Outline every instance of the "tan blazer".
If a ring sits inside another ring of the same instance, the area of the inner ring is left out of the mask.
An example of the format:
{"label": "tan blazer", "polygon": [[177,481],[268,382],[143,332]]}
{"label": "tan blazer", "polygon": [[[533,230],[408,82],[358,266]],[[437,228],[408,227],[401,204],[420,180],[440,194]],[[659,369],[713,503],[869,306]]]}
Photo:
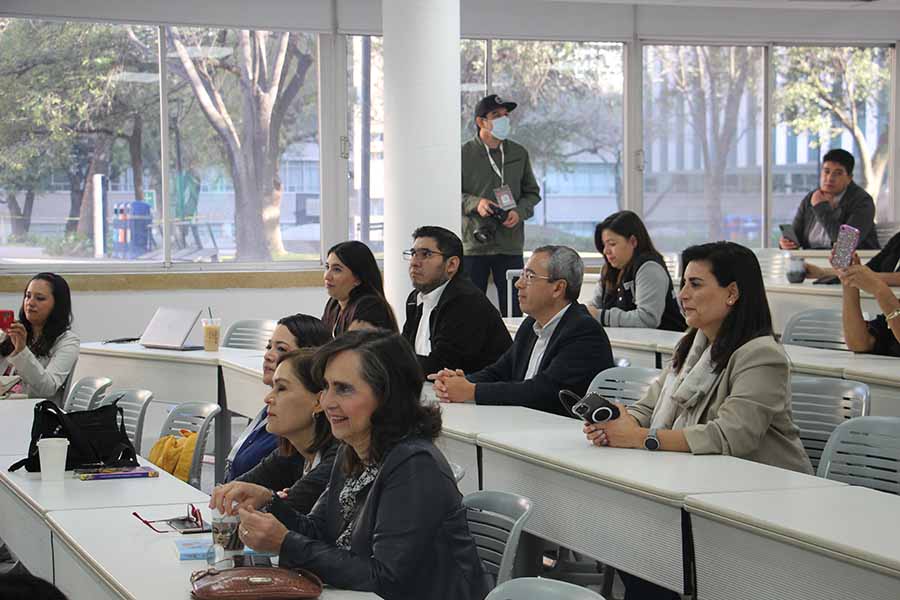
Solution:
{"label": "tan blazer", "polygon": [[[762,336],[749,341],[735,351],[708,395],[690,410],[700,412],[698,424],[682,429],[693,454],[717,454],[730,455],[803,473],[813,473],[812,466],[799,437],[799,430],[792,420],[789,360],[782,348],[771,336]],[[650,387],[640,400],[627,409],[644,427],[648,427],[666,378],[674,375],[670,366]]]}

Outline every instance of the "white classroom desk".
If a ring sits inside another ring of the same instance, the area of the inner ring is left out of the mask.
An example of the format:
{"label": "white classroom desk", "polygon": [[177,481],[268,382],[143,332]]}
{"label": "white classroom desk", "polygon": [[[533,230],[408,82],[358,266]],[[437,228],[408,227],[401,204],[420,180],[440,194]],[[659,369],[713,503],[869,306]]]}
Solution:
{"label": "white classroom desk", "polygon": [[[131,514],[135,507],[122,508],[54,511],[49,514],[49,522],[53,535],[55,585],[71,599],[89,598],[93,600],[189,600],[191,595],[190,573],[207,568],[204,560],[180,561],[177,557],[174,540],[182,536],[176,533],[156,534]],[[142,517],[149,519],[164,518],[185,514],[184,503],[136,507]],[[319,598],[323,600],[374,600],[379,598],[376,594],[327,588]],[[210,515],[204,500],[202,509],[205,519]]]}
{"label": "white classroom desk", "polygon": [[443,429],[436,443],[450,462],[456,463],[465,469],[465,475],[458,485],[461,493],[465,494],[482,489],[481,450],[476,443],[478,435],[485,433],[509,432],[539,429],[548,435],[557,430],[575,429],[580,430],[583,424],[578,420],[518,406],[479,406],[472,403],[441,403]]}
{"label": "white classroom desk", "polygon": [[572,430],[551,432],[531,431],[478,435],[478,443],[481,447],[484,487],[517,493],[534,500],[534,509],[524,529],[537,537],[556,543],[680,593],[686,589],[682,507],[685,498],[692,494],[783,489],[840,487],[844,484],[727,456],[716,455],[696,456],[686,453],[662,452],[651,453],[644,450],[594,447],[588,443],[579,426]]}
{"label": "white classroom desk", "polygon": [[[76,480],[70,471],[63,480],[58,482],[42,482],[40,473],[29,473],[23,468],[14,472],[7,472],[8,466],[19,459],[20,455],[0,457],[0,535],[31,572],[52,581],[52,559],[50,530],[46,520],[47,513],[56,510],[123,507],[172,503],[182,503],[182,511],[188,503],[208,503],[208,496],[160,469],[158,478],[87,481]],[[106,529],[106,536],[112,530]],[[142,464],[148,464],[141,458]]]}
{"label": "white classroom desk", "polygon": [[[842,286],[838,284],[827,285],[813,284],[810,278],[799,284],[788,283],[786,279],[769,279],[765,281],[766,293],[772,316],[774,331],[780,334],[791,317],[795,314],[808,309],[828,309],[840,312],[842,308]],[[862,310],[872,315],[879,314],[881,310],[877,302],[872,295],[862,291],[861,296]],[[895,294],[900,296],[900,288],[892,288]]]}
{"label": "white classroom desk", "polygon": [[789,598],[793,600],[891,600],[900,598],[900,531],[900,497],[862,487],[845,486],[815,489],[702,495],[687,497],[686,509],[690,514],[694,542],[698,600],[748,600],[760,598]]}
{"label": "white classroom desk", "polygon": [[0,400],[0,455],[17,455],[21,458],[26,458],[30,445],[35,403],[42,401],[39,399],[22,399],[20,400]]}

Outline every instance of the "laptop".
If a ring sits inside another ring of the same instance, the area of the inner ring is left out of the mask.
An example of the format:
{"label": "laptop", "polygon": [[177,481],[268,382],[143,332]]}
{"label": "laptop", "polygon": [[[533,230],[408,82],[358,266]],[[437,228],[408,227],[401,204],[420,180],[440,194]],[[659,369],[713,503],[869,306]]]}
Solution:
{"label": "laptop", "polygon": [[191,334],[203,310],[197,309],[166,307],[160,307],[156,311],[139,340],[140,344],[147,348],[154,348],[174,350],[200,350],[204,347],[196,342],[202,341],[202,331],[198,327],[192,337]]}

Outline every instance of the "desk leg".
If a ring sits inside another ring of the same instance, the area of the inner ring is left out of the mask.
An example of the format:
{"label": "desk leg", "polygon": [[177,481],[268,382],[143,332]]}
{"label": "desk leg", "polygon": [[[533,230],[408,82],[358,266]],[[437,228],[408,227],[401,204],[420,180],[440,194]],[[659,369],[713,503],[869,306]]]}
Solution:
{"label": "desk leg", "polygon": [[225,474],[225,464],[230,450],[231,438],[231,416],[228,410],[223,372],[221,367],[218,367],[218,401],[221,411],[216,418],[215,429],[215,465],[214,469],[215,475],[215,483],[219,484],[224,482]]}

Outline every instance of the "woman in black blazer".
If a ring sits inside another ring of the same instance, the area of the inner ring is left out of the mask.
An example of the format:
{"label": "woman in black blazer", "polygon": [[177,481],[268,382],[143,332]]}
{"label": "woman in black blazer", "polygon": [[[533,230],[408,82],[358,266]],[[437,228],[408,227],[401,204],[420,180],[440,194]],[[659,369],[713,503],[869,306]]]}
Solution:
{"label": "woman in black blazer", "polygon": [[490,586],[467,525],[466,512],[449,465],[433,442],[441,428],[440,407],[419,404],[423,375],[411,348],[399,335],[382,331],[350,331],[317,351],[314,372],[324,389],[321,402],[337,439],[343,442],[327,489],[308,516],[300,514],[277,497],[272,498],[268,513],[241,509],[239,535],[247,545],[259,551],[278,552],[280,566],[308,568],[334,587],[373,592],[388,600],[482,600]]}

